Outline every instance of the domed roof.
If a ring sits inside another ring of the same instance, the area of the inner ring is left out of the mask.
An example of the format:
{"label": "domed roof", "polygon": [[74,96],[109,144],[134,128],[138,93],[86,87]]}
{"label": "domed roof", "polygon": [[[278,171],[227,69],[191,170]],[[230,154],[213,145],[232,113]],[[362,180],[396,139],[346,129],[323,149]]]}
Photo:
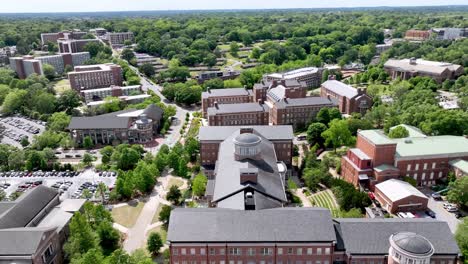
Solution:
{"label": "domed roof", "polygon": [[262,139],[258,136],[254,134],[250,133],[242,133],[235,137],[234,141],[236,144],[243,145],[254,145],[258,144],[261,140]]}
{"label": "domed roof", "polygon": [[431,243],[424,237],[414,233],[410,232],[401,232],[393,235],[392,240],[395,245],[401,249],[407,252],[420,255],[428,255],[433,253],[433,247]]}

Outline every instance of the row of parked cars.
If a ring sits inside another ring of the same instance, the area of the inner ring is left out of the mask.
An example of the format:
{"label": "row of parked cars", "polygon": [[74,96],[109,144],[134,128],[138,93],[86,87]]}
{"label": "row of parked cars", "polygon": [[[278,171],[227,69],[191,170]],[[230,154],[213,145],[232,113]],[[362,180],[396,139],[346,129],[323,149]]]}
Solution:
{"label": "row of parked cars", "polygon": [[15,192],[24,192],[28,190],[36,187],[43,184],[43,181],[41,180],[37,180],[39,181],[28,181],[22,184],[18,185],[18,186]]}
{"label": "row of parked cars", "polygon": [[71,181],[64,181],[62,182],[57,182],[55,183],[51,186],[50,187],[55,189],[61,193],[62,193],[68,190],[71,185],[73,185],[73,182]]}
{"label": "row of parked cars", "polygon": [[[85,183],[81,184],[79,188],[75,191],[71,197],[74,199],[83,198],[91,198],[95,195],[98,188],[99,183],[83,182]],[[104,199],[107,200],[109,199],[109,194],[107,190],[106,193],[104,195]],[[84,197],[85,190],[89,191],[89,193],[91,197]]]}
{"label": "row of parked cars", "polygon": [[102,171],[98,173],[99,176],[104,177],[116,177],[117,175],[117,173],[112,171]]}
{"label": "row of parked cars", "polygon": [[81,173],[74,171],[49,171],[45,172],[41,171],[36,171],[32,172],[26,171],[10,171],[6,172],[0,172],[0,178],[3,177],[74,177],[79,175]]}
{"label": "row of parked cars", "polygon": [[459,210],[458,206],[454,204],[448,203],[443,203],[443,208],[449,212],[454,214],[456,218],[459,218],[463,216]]}
{"label": "row of parked cars", "polygon": [[[400,212],[396,215],[400,218],[420,218],[421,216],[415,213],[409,212]],[[425,211],[425,215],[426,215],[432,218],[436,218],[436,214],[433,211],[427,210]]]}
{"label": "row of parked cars", "polygon": [[[40,133],[40,129],[37,127],[29,124],[23,121],[19,118],[11,117],[7,117],[0,120],[3,122],[17,128],[29,133],[34,134],[38,134]],[[40,121],[37,122],[41,122],[40,124],[42,125],[42,122]]]}

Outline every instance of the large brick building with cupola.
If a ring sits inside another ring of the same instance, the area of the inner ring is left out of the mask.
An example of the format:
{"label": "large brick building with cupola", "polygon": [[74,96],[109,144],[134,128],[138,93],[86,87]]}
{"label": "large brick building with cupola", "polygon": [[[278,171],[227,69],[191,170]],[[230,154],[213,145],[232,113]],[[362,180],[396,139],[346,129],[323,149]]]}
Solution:
{"label": "large brick building with cupola", "polygon": [[407,219],[395,218],[391,219],[345,218],[332,219],[329,209],[319,208],[281,208],[252,211],[215,208],[177,208],[171,212],[167,241],[169,245],[170,259],[169,263],[174,264],[329,264],[444,264],[456,264],[460,251],[446,222],[429,219]]}
{"label": "large brick building with cupola", "polygon": [[410,177],[416,180],[418,186],[428,186],[436,184],[437,180],[445,178],[451,169],[450,162],[457,159],[468,160],[468,139],[463,136],[428,136],[424,134],[418,129],[411,126],[403,125],[409,132],[408,138],[392,139],[385,135],[382,130],[366,130],[358,131],[357,136],[356,147],[349,149],[346,155],[342,158],[341,167],[341,175],[347,181],[361,187],[373,189],[375,184],[394,178]]}

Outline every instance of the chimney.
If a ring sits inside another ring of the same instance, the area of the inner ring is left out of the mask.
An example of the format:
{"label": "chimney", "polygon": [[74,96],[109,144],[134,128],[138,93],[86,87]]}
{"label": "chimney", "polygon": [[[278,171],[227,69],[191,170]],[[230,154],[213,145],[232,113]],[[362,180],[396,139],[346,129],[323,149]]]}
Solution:
{"label": "chimney", "polygon": [[410,57],[409,63],[412,65],[416,65],[417,64],[416,60],[418,60],[414,57],[412,57],[411,59]]}
{"label": "chimney", "polygon": [[207,92],[210,93],[211,93],[211,91],[210,87],[207,87]]}
{"label": "chimney", "polygon": [[258,101],[259,105],[262,105],[263,104],[263,100],[261,99],[256,100]]}
{"label": "chimney", "polygon": [[217,101],[214,102],[214,107],[217,109],[219,109],[219,106]]}
{"label": "chimney", "polygon": [[336,80],[336,75],[332,75],[334,74],[328,76],[328,80]]}

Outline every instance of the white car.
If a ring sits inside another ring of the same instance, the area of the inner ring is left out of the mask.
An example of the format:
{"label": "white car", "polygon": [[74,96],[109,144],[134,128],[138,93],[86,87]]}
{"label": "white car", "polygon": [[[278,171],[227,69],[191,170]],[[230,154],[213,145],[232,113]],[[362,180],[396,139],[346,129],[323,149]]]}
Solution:
{"label": "white car", "polygon": [[415,215],[410,212],[407,212],[406,214],[407,218],[415,218]]}
{"label": "white car", "polygon": [[398,212],[400,213],[397,213],[397,216],[400,218],[407,218],[409,217],[405,214],[407,213],[402,212]]}

